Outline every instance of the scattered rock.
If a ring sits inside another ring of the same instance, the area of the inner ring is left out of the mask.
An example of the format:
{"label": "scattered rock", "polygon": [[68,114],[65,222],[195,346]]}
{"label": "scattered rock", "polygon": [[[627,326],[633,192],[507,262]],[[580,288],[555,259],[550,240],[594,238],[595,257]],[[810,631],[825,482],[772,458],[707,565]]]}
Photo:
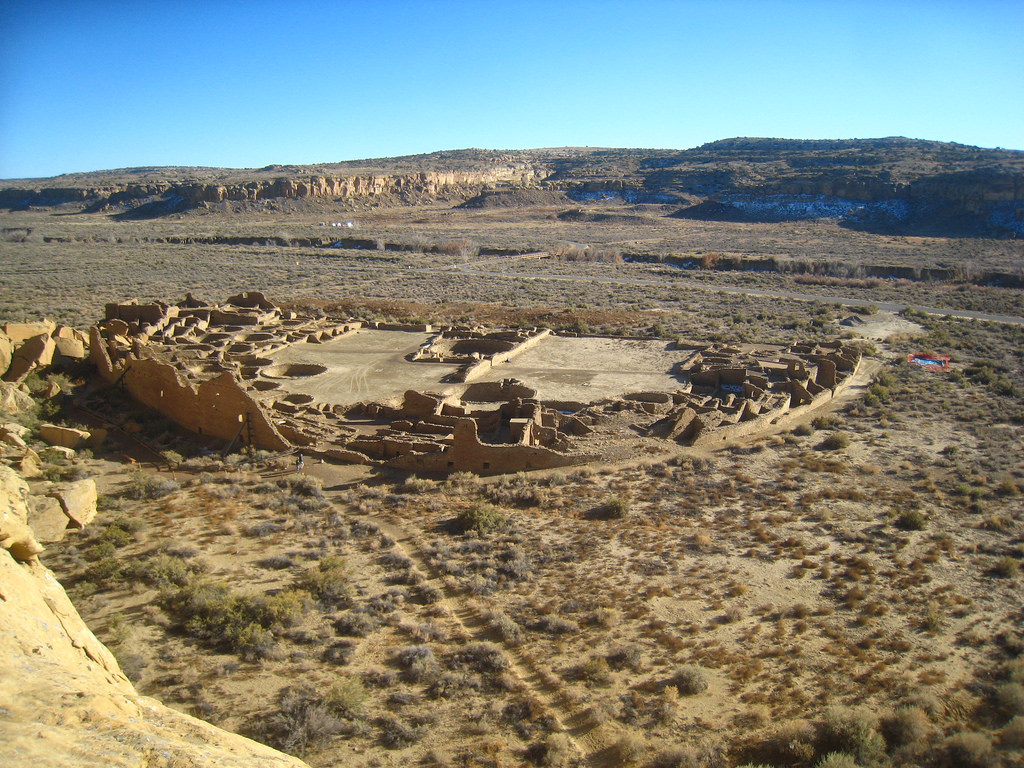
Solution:
{"label": "scattered rock", "polygon": [[5,381],[20,382],[30,373],[40,367],[49,366],[52,362],[56,344],[52,337],[47,334],[40,334],[29,339],[15,349],[11,363],[4,377]]}
{"label": "scattered rock", "polygon": [[73,428],[59,426],[51,424],[44,424],[39,427],[40,438],[52,446],[60,446],[75,449],[91,438],[90,432]]}
{"label": "scattered rock", "polygon": [[51,336],[56,329],[56,324],[50,321],[44,321],[33,323],[8,323],[4,324],[3,329],[4,334],[16,345],[26,341],[31,338],[36,337],[40,335]]}
{"label": "scattered rock", "polygon": [[57,338],[55,342],[56,352],[56,356],[61,359],[80,360],[84,359],[87,355],[86,346],[80,339],[73,337],[71,338]]}
{"label": "scattered rock", "polygon": [[17,463],[17,468],[22,477],[26,479],[32,479],[40,477],[43,475],[42,461],[37,453],[30,448],[26,447],[23,458]]}
{"label": "scattered rock", "polygon": [[21,425],[5,424],[0,427],[0,443],[2,443],[23,449],[27,447],[23,437],[24,432],[15,428]]}
{"label": "scattered rock", "polygon": [[0,465],[0,548],[7,549],[17,562],[32,562],[43,548],[35,538],[28,524],[28,489],[26,484],[11,468]]}
{"label": "scattered rock", "polygon": [[6,373],[13,357],[14,347],[13,343],[9,337],[2,331],[0,331],[0,376]]}
{"label": "scattered rock", "polygon": [[63,540],[68,526],[68,517],[60,503],[55,497],[34,495],[29,498],[28,515],[28,523],[31,527],[38,541],[53,543]]}
{"label": "scattered rock", "polygon": [[17,385],[0,380],[0,411],[9,414],[14,415],[26,412],[32,409],[35,404],[32,398],[21,390]]}
{"label": "scattered rock", "polygon": [[83,528],[93,520],[97,513],[97,488],[94,480],[89,478],[75,482],[56,484],[50,489],[47,495],[54,497],[58,500],[69,520],[72,527]]}

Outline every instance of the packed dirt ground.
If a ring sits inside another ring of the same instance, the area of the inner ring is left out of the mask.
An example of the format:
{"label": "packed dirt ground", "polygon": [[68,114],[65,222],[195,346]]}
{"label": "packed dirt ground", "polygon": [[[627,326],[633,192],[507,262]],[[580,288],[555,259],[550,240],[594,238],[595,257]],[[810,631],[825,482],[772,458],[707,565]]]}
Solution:
{"label": "packed dirt ground", "polygon": [[[217,298],[243,287],[264,288],[274,299],[371,320],[462,322],[641,335],[651,338],[776,343],[844,337],[865,339],[865,376],[825,411],[753,440],[710,452],[639,438],[612,463],[482,480],[462,473],[444,479],[371,472],[367,467],[311,463],[296,471],[295,456],[218,454],[108,390],[112,407],[132,412],[133,434],[147,441],[172,437],[175,455],[160,457],[116,431],[94,455],[47,456],[48,478],[96,476],[102,495],[97,521],[43,553],[86,620],[144,694],[299,755],[313,766],[651,765],[656,766],[1020,766],[1024,744],[1024,604],[1019,567],[1023,556],[1024,326],[782,297],[821,290],[859,301],[970,309],[1020,318],[1021,290],[898,281],[799,285],[792,276],[680,271],[658,264],[504,258],[463,270],[479,258],[458,253],[153,243],[146,239],[204,227],[273,236],[316,229],[315,212],[271,212],[256,224],[213,210],[180,221],[113,222],[28,212],[2,216],[41,235],[50,228],[65,241],[3,242],[2,315],[19,319],[45,315],[76,323],[96,322],[103,302],[202,294]],[[652,225],[651,241],[673,236],[694,252],[785,252],[941,262],[976,252],[998,264],[1019,259],[1019,242],[889,238],[811,222],[792,227],[677,221]],[[554,251],[574,243],[612,249],[638,237],[635,222],[618,230],[587,222],[571,227],[541,215],[461,212],[348,211],[366,236],[432,245],[454,242]],[[951,372],[929,371],[906,363],[907,353],[950,353]],[[771,296],[715,292],[715,286],[769,290]],[[68,407],[60,417],[88,426],[89,416]],[[607,368],[588,350],[579,354],[592,369]]]}

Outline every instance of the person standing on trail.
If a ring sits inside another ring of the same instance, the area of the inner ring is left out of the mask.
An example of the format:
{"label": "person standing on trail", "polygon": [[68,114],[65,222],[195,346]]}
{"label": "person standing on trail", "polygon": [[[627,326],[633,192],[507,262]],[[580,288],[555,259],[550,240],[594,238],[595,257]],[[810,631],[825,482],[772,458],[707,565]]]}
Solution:
{"label": "person standing on trail", "polygon": [[296,472],[300,472],[303,469],[304,461],[303,457],[301,453],[298,453],[296,461]]}

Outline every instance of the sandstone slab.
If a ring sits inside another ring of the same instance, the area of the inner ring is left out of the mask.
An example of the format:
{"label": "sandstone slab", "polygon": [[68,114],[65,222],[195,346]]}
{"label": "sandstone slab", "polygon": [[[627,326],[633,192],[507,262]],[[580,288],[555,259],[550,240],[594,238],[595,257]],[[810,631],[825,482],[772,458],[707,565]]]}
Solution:
{"label": "sandstone slab", "polygon": [[68,518],[72,527],[82,528],[89,524],[95,517],[97,513],[97,488],[95,482],[91,477],[77,482],[55,484],[47,493],[57,499]]}
{"label": "sandstone slab", "polygon": [[55,340],[55,352],[57,357],[65,359],[77,360],[81,360],[87,357],[86,346],[80,339],[74,337],[68,338],[60,337]]}
{"label": "sandstone slab", "polygon": [[50,336],[56,329],[56,324],[50,321],[43,321],[32,323],[5,323],[2,329],[6,336],[16,345],[26,341],[31,338],[41,335]]}
{"label": "sandstone slab", "polygon": [[80,430],[75,428],[63,427],[51,424],[44,424],[39,427],[40,438],[52,446],[60,446],[74,449],[85,443],[90,437],[90,433],[84,430]]}
{"label": "sandstone slab", "polygon": [[0,376],[4,375],[7,371],[10,365],[13,356],[14,348],[13,341],[2,331],[0,331]]}
{"label": "sandstone slab", "polygon": [[56,344],[52,337],[46,333],[28,339],[15,349],[10,365],[4,377],[6,381],[19,382],[37,368],[49,366],[52,362]]}
{"label": "sandstone slab", "polygon": [[69,519],[59,501],[55,498],[47,496],[34,495],[29,498],[28,523],[34,533],[37,540],[46,543],[60,542],[65,536]]}
{"label": "sandstone slab", "polygon": [[12,415],[22,413],[31,410],[34,406],[34,401],[30,396],[22,391],[17,385],[4,381],[0,381],[0,411]]}
{"label": "sandstone slab", "polygon": [[19,472],[24,479],[33,479],[41,477],[43,473],[42,461],[38,454],[30,448],[26,447],[23,457],[16,465]]}

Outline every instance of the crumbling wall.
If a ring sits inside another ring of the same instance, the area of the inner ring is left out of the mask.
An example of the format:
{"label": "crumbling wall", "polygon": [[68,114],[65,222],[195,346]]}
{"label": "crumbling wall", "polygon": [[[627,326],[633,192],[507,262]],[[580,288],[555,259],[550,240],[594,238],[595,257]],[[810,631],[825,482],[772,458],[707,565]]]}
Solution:
{"label": "crumbling wall", "polygon": [[[249,396],[230,372],[202,382],[196,387],[185,381],[174,366],[150,359],[126,358],[114,365],[97,328],[91,330],[91,357],[101,375],[110,383],[119,382],[138,401],[158,411],[184,428],[199,434],[230,440],[234,438],[248,415],[252,445],[269,450],[285,450],[291,446],[270,421],[259,404]],[[243,431],[243,439],[250,436]]]}
{"label": "crumbling wall", "polygon": [[546,448],[522,445],[492,445],[481,443],[477,433],[477,423],[471,419],[460,419],[455,426],[452,445],[444,452],[429,454],[410,453],[387,462],[388,466],[411,471],[438,473],[449,473],[459,471],[468,471],[483,475],[504,474],[530,470],[560,467],[581,463],[591,457],[565,455]]}

